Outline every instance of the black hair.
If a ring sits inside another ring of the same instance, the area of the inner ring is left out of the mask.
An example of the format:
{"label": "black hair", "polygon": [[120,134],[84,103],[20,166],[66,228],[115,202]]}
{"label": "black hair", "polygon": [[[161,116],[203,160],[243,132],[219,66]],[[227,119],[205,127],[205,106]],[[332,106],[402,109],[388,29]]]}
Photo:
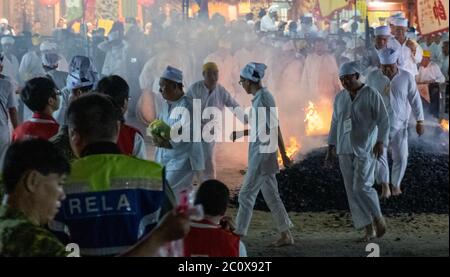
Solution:
{"label": "black hair", "polygon": [[125,104],[125,102],[129,97],[129,87],[126,81],[121,77],[117,75],[111,75],[103,78],[98,82],[96,90],[99,93],[109,95],[117,105],[123,108]]}
{"label": "black hair", "polygon": [[250,12],[251,13],[247,13],[245,16],[245,19],[248,20],[253,20],[254,18],[254,14]]}
{"label": "black hair", "polygon": [[44,110],[48,104],[49,98],[56,98],[57,96],[55,91],[57,88],[55,84],[51,79],[44,77],[39,77],[28,80],[21,92],[21,99],[31,111],[36,112],[40,112]]}
{"label": "black hair", "polygon": [[214,179],[205,181],[201,184],[198,190],[196,195],[195,204],[202,204],[203,208],[206,215],[215,216],[224,215],[226,211],[229,200],[229,190],[223,182]]}
{"label": "black hair", "polygon": [[54,145],[47,140],[39,139],[28,139],[13,143],[8,149],[5,156],[3,171],[3,184],[7,193],[13,192],[23,175],[30,170],[35,170],[44,175],[48,175],[52,173],[62,175],[70,173],[70,163]]}
{"label": "black hair", "polygon": [[75,129],[81,137],[91,142],[108,141],[118,134],[117,121],[121,121],[121,113],[120,109],[109,96],[97,93],[89,93],[81,96],[70,104],[67,113],[68,123],[69,127]]}
{"label": "black hair", "polygon": [[182,90],[184,86],[183,85],[182,83],[175,82],[175,81],[164,78],[161,79],[163,79],[169,84],[172,86],[175,86],[175,88],[180,88],[178,89]]}

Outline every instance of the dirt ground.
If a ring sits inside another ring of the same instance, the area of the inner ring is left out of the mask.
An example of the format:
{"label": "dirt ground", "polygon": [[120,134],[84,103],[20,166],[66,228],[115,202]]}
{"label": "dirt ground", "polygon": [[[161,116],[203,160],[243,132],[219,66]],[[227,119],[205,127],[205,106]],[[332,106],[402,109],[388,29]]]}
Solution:
{"label": "dirt ground", "polygon": [[[248,236],[243,240],[247,247],[248,255],[254,257],[269,257],[284,256],[307,257],[334,257],[365,257],[370,253],[366,251],[367,243],[357,242],[363,236],[362,232],[356,230],[351,226],[350,215],[346,212],[296,213],[289,213],[290,217],[294,224],[293,234],[295,239],[295,245],[286,247],[276,248],[269,247],[270,243],[278,237],[270,213],[255,210],[252,220]],[[379,245],[380,256],[449,256],[449,214],[402,214],[400,215],[386,217],[388,228],[386,235],[382,238],[371,241]],[[217,166],[217,178],[225,183],[232,190],[240,186],[243,176],[239,171],[247,166],[247,144],[236,144],[218,145]],[[230,208],[228,214],[235,217],[237,208]]]}

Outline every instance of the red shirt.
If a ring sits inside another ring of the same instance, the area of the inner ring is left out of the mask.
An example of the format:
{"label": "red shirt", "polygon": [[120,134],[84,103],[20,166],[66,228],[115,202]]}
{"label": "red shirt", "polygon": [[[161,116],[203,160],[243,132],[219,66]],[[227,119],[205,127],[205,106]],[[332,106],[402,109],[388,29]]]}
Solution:
{"label": "red shirt", "polygon": [[59,125],[53,117],[40,113],[34,113],[31,119],[21,124],[14,130],[13,135],[13,141],[21,140],[31,138],[41,138],[47,140],[56,135],[59,129]]}
{"label": "red shirt", "polygon": [[118,141],[117,143],[119,148],[121,152],[122,153],[126,155],[132,155],[133,153],[135,138],[136,135],[141,133],[135,128],[125,124],[121,124],[119,132]]}
{"label": "red shirt", "polygon": [[216,257],[239,257],[239,246],[240,238],[238,235],[222,229],[220,225],[216,225],[206,220],[196,221],[191,222],[191,228],[189,233],[184,240],[184,251],[185,257],[201,256]]}

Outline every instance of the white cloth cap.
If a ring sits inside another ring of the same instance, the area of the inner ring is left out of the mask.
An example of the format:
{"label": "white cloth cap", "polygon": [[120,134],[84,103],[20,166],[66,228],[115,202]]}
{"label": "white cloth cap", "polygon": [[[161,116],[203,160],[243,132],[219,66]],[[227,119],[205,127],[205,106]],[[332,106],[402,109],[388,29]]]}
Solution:
{"label": "white cloth cap", "polygon": [[341,66],[339,70],[339,77],[344,77],[342,76],[357,74],[355,73],[360,73],[359,66],[358,62],[354,61],[350,61],[352,62],[347,62],[341,65]]}
{"label": "white cloth cap", "polygon": [[398,12],[400,13],[397,13],[389,17],[388,20],[387,20],[389,24],[394,24],[391,22],[397,18],[404,18],[405,16],[402,12]]}
{"label": "white cloth cap", "polygon": [[381,49],[381,50],[377,52],[380,60],[380,63],[383,65],[396,64],[399,58],[399,51],[389,48],[384,48],[386,49]]}
{"label": "white cloth cap", "polygon": [[389,26],[380,26],[375,28],[375,36],[391,36],[391,30]]}
{"label": "white cloth cap", "polygon": [[55,51],[57,50],[57,46],[56,43],[54,43],[49,41],[45,41],[40,44],[40,50],[41,52],[48,51]]}
{"label": "white cloth cap", "polygon": [[92,61],[90,58],[83,56],[74,56],[71,61],[69,68],[69,76],[68,74],[66,85],[68,89],[74,89],[81,88],[89,86],[93,86],[97,83],[98,79],[98,74]]}
{"label": "white cloth cap", "polygon": [[9,24],[9,23],[7,19],[5,18],[1,18],[0,20],[0,24],[10,25]]}
{"label": "white cloth cap", "polygon": [[9,36],[5,36],[1,38],[1,43],[2,45],[7,44],[14,44],[15,41],[13,37]]}
{"label": "white cloth cap", "polygon": [[268,13],[277,12],[278,12],[279,8],[279,6],[277,5],[273,5],[269,7],[268,12]]}
{"label": "white cloth cap", "polygon": [[55,68],[58,66],[58,62],[61,58],[58,54],[54,53],[46,53],[41,56],[42,63],[43,65],[51,68]]}
{"label": "white cloth cap", "polygon": [[265,71],[267,67],[265,64],[252,62],[248,63],[241,71],[239,75],[245,79],[250,80],[254,82],[258,82],[263,79],[264,75],[265,75]]}
{"label": "white cloth cap", "polygon": [[161,78],[162,78],[173,81],[177,83],[182,83],[183,79],[182,71],[176,68],[169,65],[165,70],[162,75]]}
{"label": "white cloth cap", "polygon": [[393,25],[399,27],[408,27],[408,20],[405,18],[395,18],[392,22]]}

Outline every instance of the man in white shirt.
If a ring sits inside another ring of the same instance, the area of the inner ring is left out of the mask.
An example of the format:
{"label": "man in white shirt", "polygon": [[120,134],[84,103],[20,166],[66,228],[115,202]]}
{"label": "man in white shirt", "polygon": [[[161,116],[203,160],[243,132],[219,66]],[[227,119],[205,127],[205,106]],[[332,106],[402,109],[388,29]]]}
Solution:
{"label": "man in white shirt", "polygon": [[261,32],[275,32],[279,30],[279,26],[277,22],[278,18],[278,5],[273,5],[268,9],[268,13],[262,17],[261,21],[261,25],[260,28]]}
{"label": "man in white shirt", "polygon": [[373,188],[374,180],[374,173],[376,165],[376,159],[382,155],[384,146],[388,144],[389,124],[389,118],[383,100],[377,91],[359,81],[360,75],[357,62],[348,62],[341,66],[339,74],[344,89],[335,98],[330,132],[328,141],[329,145],[326,161],[329,162],[338,154],[340,167],[343,177],[354,227],[359,230],[364,227],[366,232],[362,240],[367,241],[375,236],[382,237],[386,231],[386,225],[381,210],[377,191]]}
{"label": "man in white shirt", "polygon": [[[225,88],[218,83],[219,77],[219,70],[216,64],[212,62],[208,62],[203,65],[203,72],[202,72],[204,79],[193,84],[187,91],[186,95],[192,99],[199,101],[201,108],[201,115],[209,107],[219,108],[223,112],[225,107],[237,112],[237,116],[245,123],[244,113],[239,104],[228,92]],[[215,160],[215,145],[216,139],[220,139],[221,129],[220,127],[222,123],[221,118],[217,118],[209,119],[209,116],[207,120],[202,118],[201,126],[201,130],[210,134],[211,130],[214,134],[212,136],[213,141],[205,141],[204,136],[202,139],[203,151],[205,162],[205,169],[199,172],[199,181],[202,182],[212,179],[216,179]],[[222,112],[222,119],[224,115]]]}
{"label": "man in white shirt", "polygon": [[408,152],[408,126],[410,115],[412,110],[417,121],[416,130],[419,135],[424,134],[424,127],[423,122],[424,118],[422,102],[418,91],[414,77],[409,73],[401,69],[397,65],[400,53],[394,49],[386,48],[379,52],[379,56],[381,65],[381,69],[375,70],[370,73],[367,78],[367,84],[371,87],[376,89],[382,96],[389,115],[390,125],[390,136],[389,147],[391,150],[393,163],[392,170],[392,175],[390,179],[387,152],[387,148],[384,149],[383,155],[379,158],[376,173],[377,182],[382,184],[383,191],[382,198],[389,198],[391,195],[389,184],[392,184],[392,195],[396,196],[401,194],[400,186],[407,166]]}
{"label": "man in white shirt", "polygon": [[408,20],[404,18],[397,18],[392,21],[393,27],[392,26],[395,39],[389,39],[387,47],[399,51],[398,67],[410,73],[415,77],[418,73],[418,65],[422,59],[423,51],[417,42],[414,41],[407,38],[406,33],[407,35]]}
{"label": "man in white shirt", "polygon": [[13,52],[14,48],[14,45],[15,41],[13,37],[9,36],[5,36],[1,38],[1,43],[3,51],[3,74],[8,77],[11,78],[14,83],[17,84],[19,83],[19,63],[17,58]]}

